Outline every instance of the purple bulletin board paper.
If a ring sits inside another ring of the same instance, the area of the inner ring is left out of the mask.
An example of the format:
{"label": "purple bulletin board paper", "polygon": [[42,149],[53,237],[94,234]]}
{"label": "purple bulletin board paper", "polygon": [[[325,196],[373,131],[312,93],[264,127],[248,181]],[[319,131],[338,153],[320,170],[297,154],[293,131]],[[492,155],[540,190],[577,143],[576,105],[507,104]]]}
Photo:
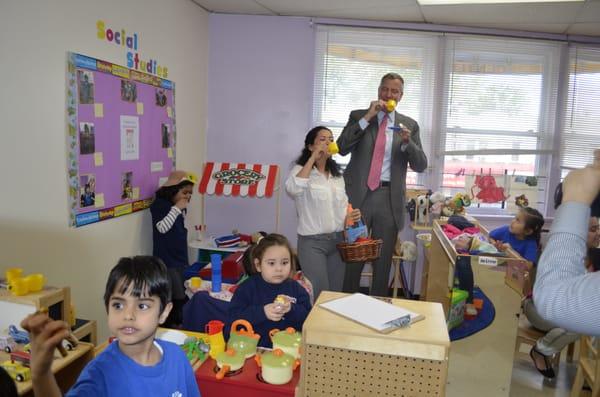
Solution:
{"label": "purple bulletin board paper", "polygon": [[68,110],[69,163],[68,167],[69,185],[70,225],[76,227],[119,216],[148,208],[160,183],[175,167],[175,106],[174,83],[164,79],[75,53],[68,53]]}

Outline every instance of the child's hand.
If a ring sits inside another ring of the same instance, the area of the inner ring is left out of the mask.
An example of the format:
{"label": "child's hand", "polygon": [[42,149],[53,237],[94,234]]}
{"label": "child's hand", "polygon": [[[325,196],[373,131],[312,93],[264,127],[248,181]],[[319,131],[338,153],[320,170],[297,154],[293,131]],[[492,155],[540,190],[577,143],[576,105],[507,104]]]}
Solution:
{"label": "child's hand", "polygon": [[175,206],[181,210],[185,209],[187,206],[189,202],[190,201],[186,198],[182,198],[176,202],[175,205]]}
{"label": "child's hand", "polygon": [[272,321],[280,321],[285,313],[280,309],[280,305],[275,303],[271,303],[264,306],[264,311],[267,318]]}
{"label": "child's hand", "polygon": [[32,378],[34,379],[51,374],[51,367],[54,355],[54,350],[63,340],[69,336],[69,328],[67,322],[52,320],[47,314],[35,313],[25,318],[21,323],[21,327],[28,331],[30,340],[31,350],[31,362],[30,367],[32,374]]}

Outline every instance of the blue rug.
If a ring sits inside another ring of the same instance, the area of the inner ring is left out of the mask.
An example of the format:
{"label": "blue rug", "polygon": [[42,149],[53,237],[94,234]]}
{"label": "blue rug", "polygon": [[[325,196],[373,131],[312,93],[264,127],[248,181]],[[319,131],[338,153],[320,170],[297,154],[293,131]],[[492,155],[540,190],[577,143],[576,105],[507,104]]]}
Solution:
{"label": "blue rug", "polygon": [[484,299],[483,307],[475,319],[471,320],[464,320],[462,324],[455,328],[449,331],[450,340],[453,341],[467,337],[484,329],[492,323],[495,317],[495,309],[493,304],[485,294],[477,287],[474,287],[473,294],[474,298]]}

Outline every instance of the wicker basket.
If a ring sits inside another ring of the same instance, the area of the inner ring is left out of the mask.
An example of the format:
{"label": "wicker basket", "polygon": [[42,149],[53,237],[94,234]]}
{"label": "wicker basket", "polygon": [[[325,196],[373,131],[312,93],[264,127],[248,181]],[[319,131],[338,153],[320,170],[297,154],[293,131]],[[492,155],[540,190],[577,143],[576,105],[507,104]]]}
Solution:
{"label": "wicker basket", "polygon": [[379,239],[367,242],[355,243],[350,244],[346,243],[340,243],[336,245],[344,262],[363,262],[372,261],[379,258],[383,241]]}

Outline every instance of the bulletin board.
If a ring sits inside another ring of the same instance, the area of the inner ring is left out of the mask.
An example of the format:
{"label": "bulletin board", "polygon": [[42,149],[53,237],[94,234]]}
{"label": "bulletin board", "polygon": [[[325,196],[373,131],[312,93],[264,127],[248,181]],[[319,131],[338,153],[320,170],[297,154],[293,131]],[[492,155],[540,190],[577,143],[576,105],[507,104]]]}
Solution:
{"label": "bulletin board", "polygon": [[155,76],[75,53],[69,53],[67,84],[69,206],[70,210],[70,225],[77,227],[125,215],[148,208],[157,189],[175,167],[176,133],[174,83]]}

